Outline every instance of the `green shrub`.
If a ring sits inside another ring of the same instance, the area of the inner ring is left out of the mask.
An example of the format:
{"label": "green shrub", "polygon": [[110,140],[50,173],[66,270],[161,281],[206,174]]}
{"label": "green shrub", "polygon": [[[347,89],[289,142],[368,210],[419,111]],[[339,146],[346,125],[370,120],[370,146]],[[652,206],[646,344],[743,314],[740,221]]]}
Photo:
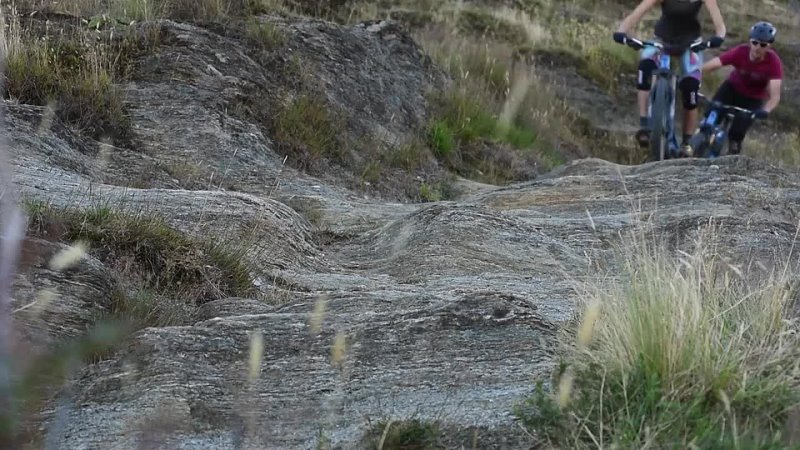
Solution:
{"label": "green shrub", "polygon": [[433,150],[435,155],[441,157],[445,157],[452,154],[456,146],[454,134],[445,120],[437,120],[431,125],[429,133],[430,145]]}
{"label": "green shrub", "polygon": [[440,119],[433,122],[430,132],[433,147],[438,154],[445,155],[451,152],[448,148],[454,145],[453,138],[461,142],[467,142],[483,139],[495,140],[509,144],[518,149],[530,148],[536,140],[536,134],[534,130],[522,127],[513,121],[506,124],[500,122],[497,116],[487,109],[487,106],[465,91],[452,91],[439,98],[439,111]]}

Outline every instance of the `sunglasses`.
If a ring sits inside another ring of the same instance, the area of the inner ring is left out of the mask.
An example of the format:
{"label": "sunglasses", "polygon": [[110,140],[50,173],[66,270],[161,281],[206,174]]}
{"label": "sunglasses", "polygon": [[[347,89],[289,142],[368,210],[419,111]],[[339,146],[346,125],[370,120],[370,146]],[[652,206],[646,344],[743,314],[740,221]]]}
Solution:
{"label": "sunglasses", "polygon": [[755,40],[750,40],[751,45],[756,46],[756,45],[760,45],[762,47],[766,47],[771,43],[766,42],[762,42]]}

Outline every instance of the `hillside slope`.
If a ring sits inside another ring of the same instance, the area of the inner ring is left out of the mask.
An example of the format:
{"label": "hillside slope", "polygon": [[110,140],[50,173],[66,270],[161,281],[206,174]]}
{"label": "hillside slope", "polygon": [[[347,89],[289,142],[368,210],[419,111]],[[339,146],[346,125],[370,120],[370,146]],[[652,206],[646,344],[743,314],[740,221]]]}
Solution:
{"label": "hillside slope", "polygon": [[[416,419],[437,425],[436,441],[445,448],[536,448],[537,432],[522,427],[513,409],[533,392],[537,379],[547,385],[560,360],[558,337],[575,317],[582,282],[618,274],[616,255],[623,234],[640,229],[665,239],[675,251],[689,251],[708,223],[716,226],[715,243],[728,265],[775,267],[793,245],[800,216],[800,183],[795,170],[749,156],[628,165],[622,159],[635,160],[613,135],[630,131],[616,122],[596,123],[550,100],[568,98],[601,110],[617,101],[554,49],[516,49],[523,61],[553,64],[536,77],[521,104],[557,115],[516,114],[506,129],[494,114],[474,107],[510,108],[499,96],[512,86],[491,71],[480,74],[486,84],[466,85],[397,20],[371,20],[347,25],[274,11],[228,21],[161,19],[128,25],[104,23],[88,35],[124,49],[125,71],[113,76],[124,118],[115,127],[79,126],[66,108],[18,97],[3,101],[14,183],[24,198],[30,224],[13,300],[21,366],[42,371],[31,380],[45,384],[24,416],[24,440],[32,448],[220,448],[374,448],[381,421]],[[115,325],[111,347],[71,353],[83,335]],[[80,241],[89,249],[73,266],[60,271],[51,264],[54,255]],[[56,23],[80,29],[72,15],[49,12],[47,24],[28,14],[30,30]],[[617,162],[598,158],[592,144],[616,151]],[[569,85],[539,84],[567,78]]]}

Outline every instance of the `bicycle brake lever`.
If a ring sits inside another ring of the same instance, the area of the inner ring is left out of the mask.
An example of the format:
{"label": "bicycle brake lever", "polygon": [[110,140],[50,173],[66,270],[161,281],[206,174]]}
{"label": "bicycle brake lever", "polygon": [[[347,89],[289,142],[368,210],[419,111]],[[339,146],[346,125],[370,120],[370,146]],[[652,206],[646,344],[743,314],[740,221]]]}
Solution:
{"label": "bicycle brake lever", "polygon": [[710,41],[704,41],[704,42],[692,45],[690,48],[691,51],[696,53],[703,50],[710,48]]}
{"label": "bicycle brake lever", "polygon": [[636,50],[639,50],[644,47],[637,42],[629,38],[626,38],[624,42],[626,45]]}

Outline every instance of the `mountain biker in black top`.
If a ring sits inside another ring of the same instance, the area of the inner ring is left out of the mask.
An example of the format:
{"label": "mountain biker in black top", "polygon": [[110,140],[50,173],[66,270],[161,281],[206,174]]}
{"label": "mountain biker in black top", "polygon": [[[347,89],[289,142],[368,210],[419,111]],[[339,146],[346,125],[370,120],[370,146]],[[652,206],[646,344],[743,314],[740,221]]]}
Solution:
{"label": "mountain biker in black top", "polygon": [[[676,49],[677,53],[670,52],[673,56],[681,54],[681,77],[678,84],[681,94],[684,111],[682,147],[688,147],[688,141],[698,122],[697,100],[702,74],[701,68],[703,63],[702,53],[692,52],[689,48],[692,44],[702,42],[702,29],[699,16],[703,6],[708,10],[715,28],[716,35],[709,39],[709,47],[714,48],[720,47],[724,40],[726,29],[717,0],[643,0],[628,16],[623,19],[613,37],[616,42],[625,43],[629,31],[635,28],[645,13],[660,4],[661,8],[661,16],[655,26],[654,32],[656,41],[663,43],[669,48]],[[642,51],[638,69],[637,85],[640,127],[636,134],[637,141],[643,147],[648,145],[649,131],[648,97],[652,84],[652,76],[657,67],[657,48],[645,47]]]}

